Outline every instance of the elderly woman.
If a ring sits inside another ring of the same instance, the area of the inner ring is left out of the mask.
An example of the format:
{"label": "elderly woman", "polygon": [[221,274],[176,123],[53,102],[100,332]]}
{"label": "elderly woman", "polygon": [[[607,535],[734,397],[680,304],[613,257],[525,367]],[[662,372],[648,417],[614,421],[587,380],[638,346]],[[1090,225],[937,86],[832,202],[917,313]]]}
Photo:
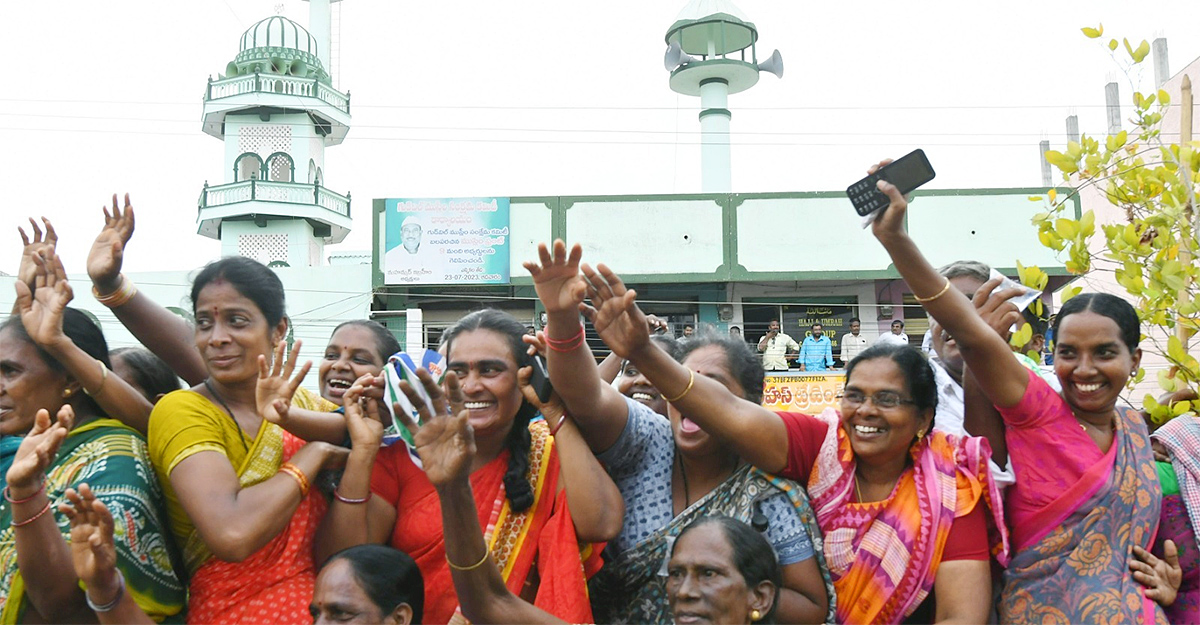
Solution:
{"label": "elderly woman", "polygon": [[936,391],[928,364],[918,350],[905,346],[876,346],[864,352],[850,364],[840,411],[828,410],[818,417],[774,412],[734,395],[724,384],[675,362],[649,342],[634,291],[627,290],[619,278],[603,264],[596,270],[583,266],[593,306],[586,309],[603,341],[631,361],[696,425],[758,467],[807,484],[824,538],[824,551],[837,595],[837,621],[842,623],[985,622],[990,605],[989,550],[1003,562],[1006,556],[997,491],[988,471],[986,442],[977,438],[956,439],[930,429],[936,403]]}
{"label": "elderly woman", "polygon": [[[423,426],[414,436],[428,478],[436,489],[440,503],[447,558],[453,562],[479,562],[475,565],[450,567],[454,586],[462,602],[463,615],[473,623],[563,623],[559,618],[538,608],[512,592],[492,560],[476,514],[470,470],[476,451],[474,432],[457,377],[452,373],[447,376],[446,393],[427,376],[421,376],[435,408],[436,416],[423,406],[421,416]],[[757,531],[729,517],[700,517],[682,530],[668,554],[666,600],[675,623],[709,622],[746,624],[775,622],[775,612],[782,575],[772,547]],[[409,399],[420,400],[408,387]]]}
{"label": "elderly woman", "polygon": [[[526,263],[548,315],[546,328],[550,376],[569,413],[598,459],[605,464],[625,499],[626,514],[621,534],[609,544],[609,560],[591,586],[599,621],[669,622],[671,616],[663,599],[668,591],[658,572],[674,537],[698,516],[727,514],[748,523],[756,519],[766,524],[766,533],[783,566],[783,584],[780,588],[780,619],[786,622],[822,622],[832,615],[827,576],[820,552],[814,554],[814,542],[820,541],[815,518],[799,485],[752,469],[722,440],[711,437],[691,419],[690,413],[672,404],[667,420],[602,381],[583,337],[578,315],[585,284],[579,272],[580,247],[575,245],[568,256],[564,242],[555,241],[553,253],[544,245],[539,247],[540,264]],[[743,341],[707,330],[681,342],[681,365],[719,382],[732,393],[755,403],[761,400],[764,374],[760,363]],[[650,378],[637,361],[629,361],[642,378]],[[646,384],[656,388],[651,377]]]}
{"label": "elderly woman", "polygon": [[[890,197],[890,206],[872,223],[872,231],[927,311],[955,340],[980,389],[998,409],[1006,425],[1004,434],[1016,480],[1006,495],[1008,520],[1013,532],[1014,554],[999,602],[1002,622],[1167,622],[1159,602],[1167,606],[1174,601],[1179,578],[1171,580],[1148,550],[1158,529],[1162,494],[1145,425],[1136,411],[1117,409],[1120,394],[1140,363],[1140,327],[1136,311],[1125,301],[1108,294],[1083,294],[1064,303],[1055,319],[1055,370],[1063,388],[1060,396],[1040,377],[1012,357],[1008,343],[984,320],[999,311],[1009,324],[1021,318],[1002,292],[990,297],[998,281],[991,281],[975,295],[977,307],[932,268],[903,227],[908,203],[894,186],[882,180],[878,188]],[[1174,545],[1168,542],[1164,553],[1173,559]]]}
{"label": "elderly woman", "polygon": [[96,485],[99,498],[117,514],[115,527],[126,538],[111,556],[130,598],[158,620],[174,617],[184,608],[185,590],[174,570],[175,557],[161,509],[162,495],[153,477],[144,437],[114,417],[144,424],[150,404],[124,381],[110,373],[107,344],[99,327],[80,311],[66,307],[72,295],[57,257],[40,257],[35,293],[25,282],[17,282],[17,315],[0,324],[0,429],[4,444],[19,443],[3,473],[5,502],[0,510],[0,622],[79,622],[89,615],[88,604],[71,564],[64,519],[53,508],[71,488],[86,480]]}

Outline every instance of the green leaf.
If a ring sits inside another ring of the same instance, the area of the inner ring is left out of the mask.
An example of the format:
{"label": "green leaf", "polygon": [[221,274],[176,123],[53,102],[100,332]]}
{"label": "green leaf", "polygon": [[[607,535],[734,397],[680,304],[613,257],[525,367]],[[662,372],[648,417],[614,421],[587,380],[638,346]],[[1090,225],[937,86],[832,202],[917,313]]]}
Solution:
{"label": "green leaf", "polygon": [[1098,38],[1103,34],[1102,26],[1098,29],[1089,27],[1085,27],[1081,29],[1082,33],[1087,37],[1093,39]]}
{"label": "green leaf", "polygon": [[1074,297],[1080,294],[1082,290],[1082,286],[1074,286],[1072,287],[1067,287],[1063,289],[1061,297],[1061,303],[1065,304],[1068,301]]}
{"label": "green leaf", "polygon": [[1115,51],[1117,48],[1119,44],[1116,39],[1110,39],[1109,44],[1108,42],[1108,47],[1110,51]]}
{"label": "green leaf", "polygon": [[1135,50],[1130,53],[1134,63],[1141,63],[1150,52],[1150,48],[1149,43],[1145,40],[1143,40],[1136,50]]}

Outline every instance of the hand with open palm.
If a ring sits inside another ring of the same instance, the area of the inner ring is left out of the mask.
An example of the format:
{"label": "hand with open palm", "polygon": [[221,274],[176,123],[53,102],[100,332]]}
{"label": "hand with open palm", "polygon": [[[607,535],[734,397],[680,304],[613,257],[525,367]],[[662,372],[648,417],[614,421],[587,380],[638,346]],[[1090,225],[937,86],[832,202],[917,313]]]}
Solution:
{"label": "hand with open palm", "polygon": [[651,346],[646,316],[636,304],[636,290],[627,289],[620,278],[603,263],[594,269],[584,263],[581,268],[588,284],[588,294],[591,304],[583,307],[584,312],[605,344],[619,356],[628,359],[638,352]]}
{"label": "hand with open palm", "polygon": [[416,370],[417,376],[430,398],[433,412],[408,381],[402,381],[399,386],[413,405],[418,407],[418,415],[421,422],[419,427],[405,411],[397,408],[396,413],[413,436],[414,444],[427,477],[436,488],[468,477],[476,449],[473,430],[469,422],[469,413],[464,406],[465,399],[455,371],[446,372],[444,392],[424,368]]}
{"label": "hand with open palm", "polygon": [[65,404],[59,409],[56,419],[52,421],[47,410],[41,409],[37,412],[33,428],[23,439],[15,455],[13,462],[6,475],[10,495],[16,499],[23,499],[36,491],[48,468],[54,460],[73,424],[74,412],[69,404]]}
{"label": "hand with open palm", "polygon": [[276,346],[273,361],[269,369],[265,355],[259,355],[259,367],[260,371],[255,394],[257,410],[264,420],[282,426],[287,422],[289,410],[293,397],[312,366],[312,361],[306,361],[301,367],[299,372],[293,375],[302,344],[301,340],[296,340],[290,353],[284,360],[285,342],[281,341]]}
{"label": "hand with open palm", "polygon": [[15,283],[16,293],[16,310],[26,331],[34,342],[40,346],[47,347],[63,341],[70,341],[63,332],[63,317],[66,306],[73,298],[73,292],[67,280],[64,268],[58,256],[52,252],[48,257],[43,250],[33,257],[36,273],[34,280],[35,290],[31,291],[28,285],[19,281]]}
{"label": "hand with open palm", "polygon": [[539,262],[525,262],[524,266],[532,276],[536,292],[546,309],[547,313],[566,312],[577,313],[586,293],[586,284],[579,272],[582,249],[578,243],[572,246],[568,255],[565,243],[559,239],[554,241],[551,250],[543,243],[538,246]]}
{"label": "hand with open palm", "polygon": [[26,284],[32,291],[35,287],[35,280],[38,270],[35,257],[43,253],[49,255],[54,253],[57,241],[57,234],[50,221],[43,217],[41,219],[45,227],[45,235],[33,218],[29,218],[32,235],[32,239],[21,227],[17,227],[23,243],[22,253],[17,276],[17,282]]}
{"label": "hand with open palm", "polygon": [[111,211],[104,206],[105,225],[95,240],[88,255],[87,271],[97,291],[102,295],[107,295],[120,287],[120,276],[123,260],[123,253],[134,231],[135,225],[134,211],[127,193],[124,198],[124,209],[119,208],[117,195],[113,194]]}

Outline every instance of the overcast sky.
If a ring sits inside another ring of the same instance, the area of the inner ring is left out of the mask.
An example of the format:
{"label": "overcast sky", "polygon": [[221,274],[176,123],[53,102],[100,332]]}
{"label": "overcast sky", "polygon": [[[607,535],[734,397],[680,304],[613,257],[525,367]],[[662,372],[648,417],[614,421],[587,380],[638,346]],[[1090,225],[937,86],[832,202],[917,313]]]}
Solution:
{"label": "overcast sky", "polygon": [[[335,191],[352,193],[356,229],[337,250],[369,249],[371,198],[670,193],[699,193],[698,99],[672,93],[662,62],[664,34],[685,2],[654,0],[592,2],[345,0],[340,6],[340,62],[332,68],[341,89],[351,91],[353,124],[346,142],[326,151],[326,184]],[[1200,2],[1015,2],[995,3],[949,2],[803,2],[796,0],[739,0],[737,4],[760,29],[760,58],[780,48],[787,68],[782,81],[768,74],[751,91],[731,97],[734,191],[838,191],[857,179],[870,162],[923,146],[938,173],[936,188],[1020,187],[1041,185],[1036,146],[1040,138],[1064,144],[1064,117],[1077,112],[1084,132],[1104,131],[1103,85],[1117,79],[1129,115],[1130,83],[1099,43],[1083,38],[1078,28],[1103,22],[1107,35],[1139,41],[1167,37],[1172,74],[1200,56]],[[129,270],[192,269],[217,255],[217,242],[195,235],[196,202],[204,182],[224,182],[223,146],[200,130],[201,99],[208,76],[216,76],[238,52],[238,39],[246,27],[278,12],[307,26],[309,4],[296,0],[87,1],[0,2],[6,87],[0,95],[0,126],[8,142],[0,156],[4,200],[0,226],[0,270],[13,273],[18,260],[16,227],[26,215],[47,215],[57,224],[69,272],[82,271],[87,247],[103,222],[99,208],[114,191],[133,194],[139,229],[125,265]],[[1153,71],[1147,62],[1143,87],[1152,87]]]}

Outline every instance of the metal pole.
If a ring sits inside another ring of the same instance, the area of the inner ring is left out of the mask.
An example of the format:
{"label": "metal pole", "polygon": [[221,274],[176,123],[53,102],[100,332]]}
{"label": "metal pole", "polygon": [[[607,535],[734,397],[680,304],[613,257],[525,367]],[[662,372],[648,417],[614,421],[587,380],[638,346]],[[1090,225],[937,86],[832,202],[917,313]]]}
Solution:
{"label": "metal pole", "polygon": [[[1194,110],[1194,101],[1192,87],[1189,76],[1185,74],[1182,80],[1181,87],[1180,145],[1184,146],[1192,141],[1192,126]],[[1180,170],[1187,193],[1188,205],[1185,210],[1190,211],[1191,215],[1193,240],[1200,235],[1200,215],[1198,215],[1194,192],[1192,186],[1190,163],[1181,163]],[[1184,348],[1188,352],[1188,341],[1193,333],[1181,324],[1177,323],[1176,334]],[[1184,290],[1177,299],[1183,305],[1190,297],[1191,280],[1185,282]],[[1186,265],[1191,263],[1193,254],[1191,250],[1185,245],[1180,256],[1180,261]],[[1200,241],[1196,244],[1200,248]]]}

